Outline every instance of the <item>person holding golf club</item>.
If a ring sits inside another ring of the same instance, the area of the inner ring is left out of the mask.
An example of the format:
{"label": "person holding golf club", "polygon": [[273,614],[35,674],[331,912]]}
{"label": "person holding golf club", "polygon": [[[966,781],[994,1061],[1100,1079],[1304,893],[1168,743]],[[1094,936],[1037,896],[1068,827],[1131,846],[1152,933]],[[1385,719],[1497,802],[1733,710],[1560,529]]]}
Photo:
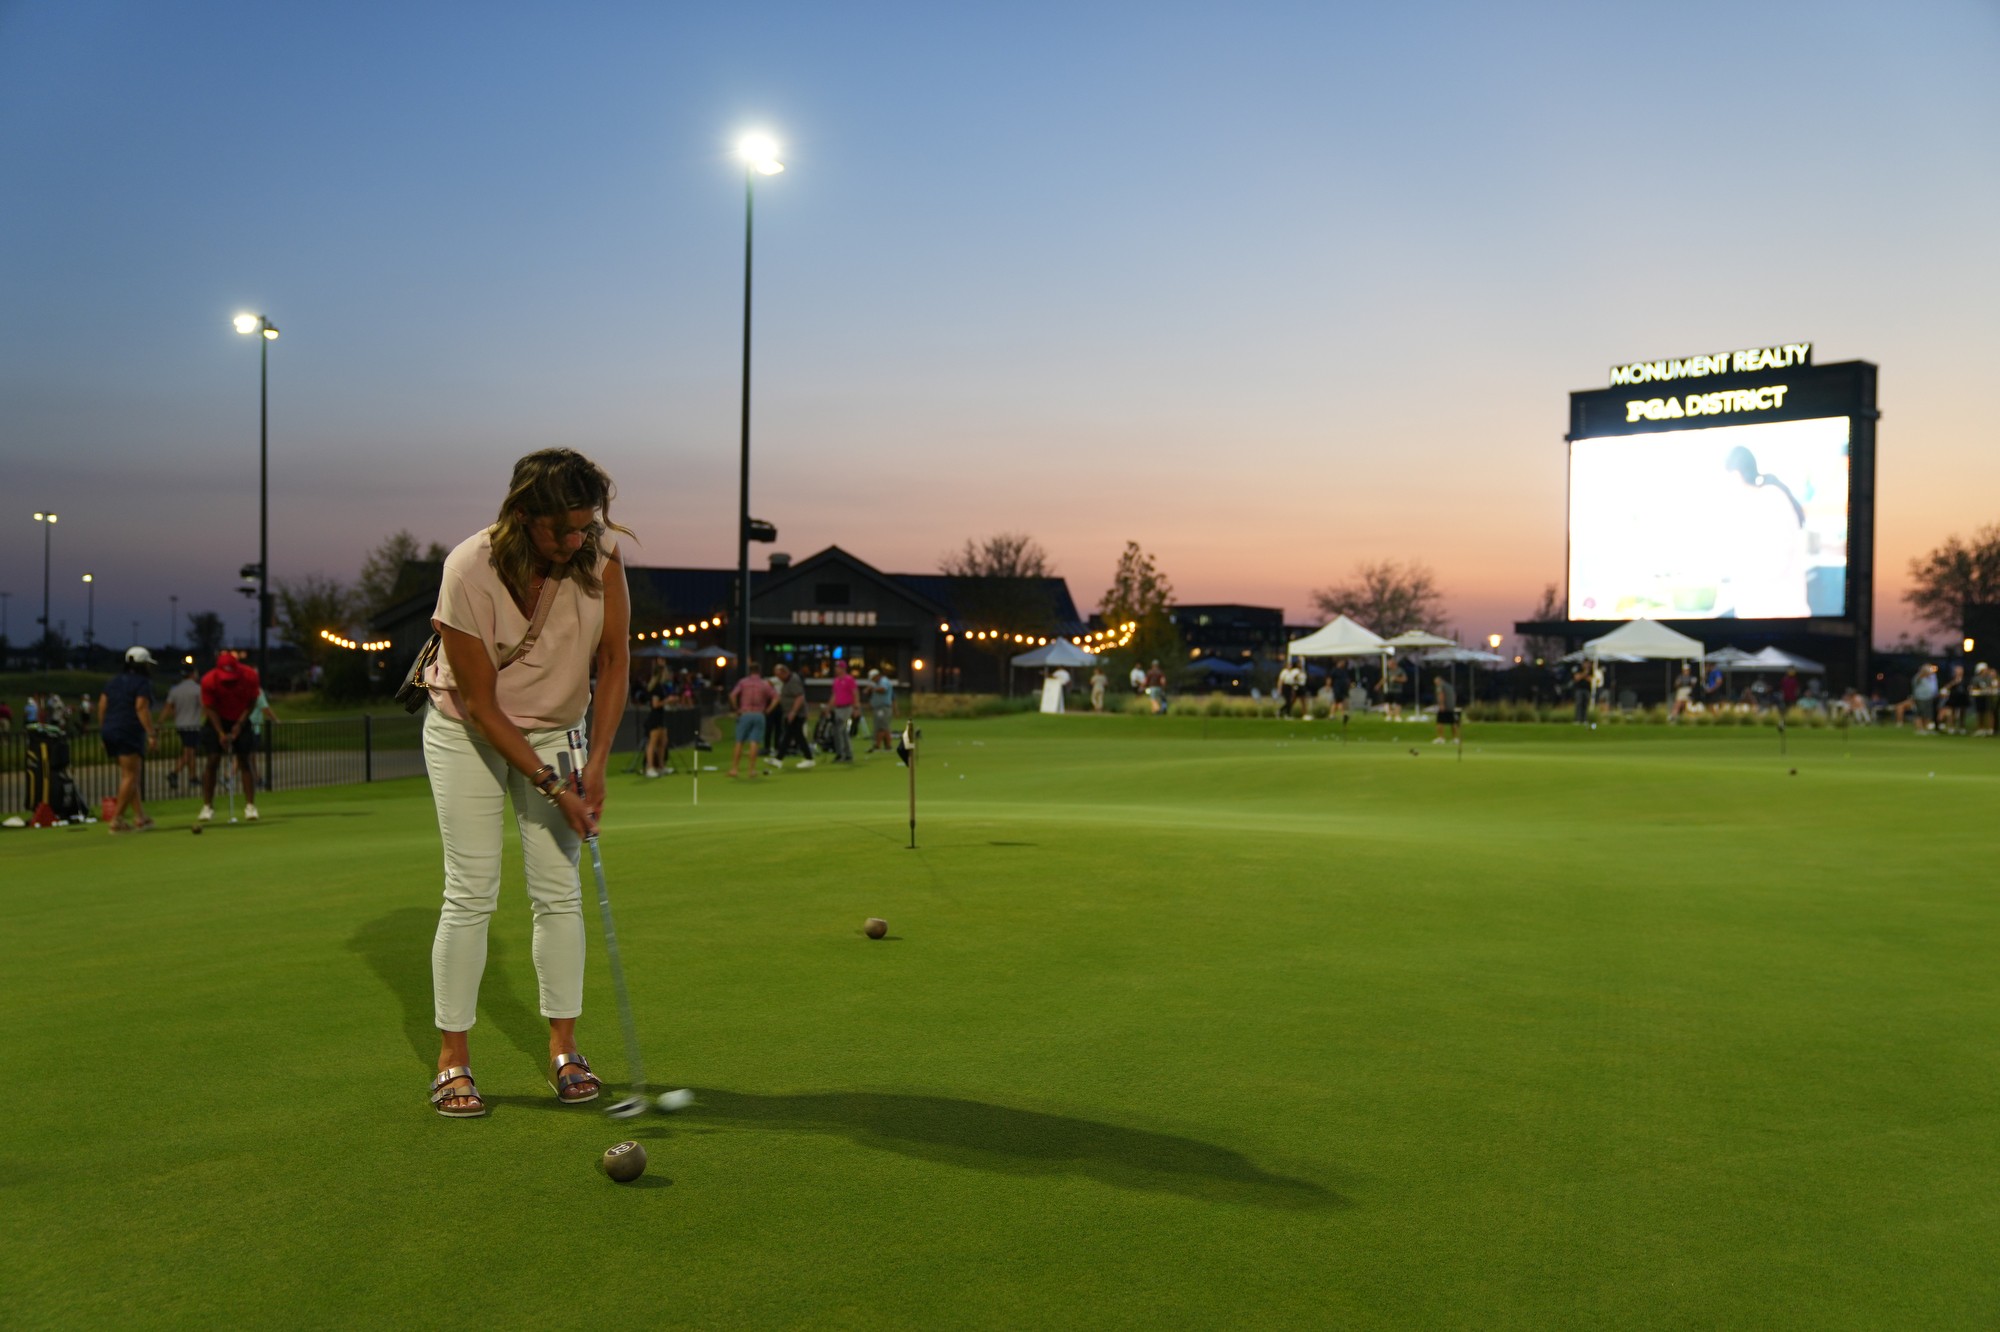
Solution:
{"label": "person holding golf club", "polygon": [[[605,769],[628,693],[630,596],[612,532],[631,533],[609,519],[614,487],[603,469],[571,449],[546,449],[518,460],[496,522],[460,544],[447,558],[433,622],[442,650],[424,677],[432,703],[424,719],[424,745],[444,851],[444,901],[432,951],[436,1023],[443,1037],[430,1102],[445,1117],[478,1117],[488,1108],[473,1081],[468,1042],[486,958],[488,923],[498,901],[507,804],[513,804],[533,917],[533,946],[541,1013],[549,1020],[549,1085],[564,1104],[596,1100],[601,1084],[577,1049],[574,1029],[582,1004],[586,936],[578,865],[581,842],[593,835],[605,800]],[[588,751],[571,781],[567,732],[583,726],[588,713]],[[605,688],[591,689],[592,666]]]}

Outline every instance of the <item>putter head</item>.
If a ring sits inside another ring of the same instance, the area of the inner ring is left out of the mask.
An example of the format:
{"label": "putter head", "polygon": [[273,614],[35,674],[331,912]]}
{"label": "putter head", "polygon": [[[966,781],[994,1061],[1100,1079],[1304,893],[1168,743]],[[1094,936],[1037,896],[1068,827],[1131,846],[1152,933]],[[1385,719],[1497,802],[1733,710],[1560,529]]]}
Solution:
{"label": "putter head", "polygon": [[644,1096],[629,1096],[612,1103],[605,1111],[607,1116],[616,1119],[633,1119],[644,1115],[647,1111],[649,1103]]}

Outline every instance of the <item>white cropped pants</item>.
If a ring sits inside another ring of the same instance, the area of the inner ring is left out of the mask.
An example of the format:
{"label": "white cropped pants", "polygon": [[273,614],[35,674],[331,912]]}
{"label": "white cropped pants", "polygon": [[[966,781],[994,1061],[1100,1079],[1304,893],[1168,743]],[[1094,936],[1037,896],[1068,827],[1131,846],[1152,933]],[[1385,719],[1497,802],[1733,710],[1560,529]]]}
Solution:
{"label": "white cropped pants", "polygon": [[[532,956],[538,979],[541,1014],[550,1018],[576,1018],[581,1012],[586,938],[578,867],[580,840],[551,803],[515,772],[469,723],[456,721],[431,707],[424,720],[424,751],[442,838],[444,866],[444,900],[432,954],[436,1024],[441,1031],[462,1032],[474,1026],[480,984],[486,960],[488,923],[498,901],[508,798],[513,802],[533,917]],[[564,729],[526,731],[527,739],[544,761],[554,765],[567,744]]]}

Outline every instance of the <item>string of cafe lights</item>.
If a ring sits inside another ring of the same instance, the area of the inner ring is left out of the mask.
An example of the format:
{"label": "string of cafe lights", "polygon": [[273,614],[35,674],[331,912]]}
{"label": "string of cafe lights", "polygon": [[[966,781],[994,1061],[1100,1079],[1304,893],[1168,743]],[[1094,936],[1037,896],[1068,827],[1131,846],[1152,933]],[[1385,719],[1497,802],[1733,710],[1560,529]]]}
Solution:
{"label": "string of cafe lights", "polygon": [[723,617],[718,615],[691,624],[647,632],[641,632],[633,635],[635,641],[682,638],[694,633],[715,629],[720,629],[723,623]]}
{"label": "string of cafe lights", "polygon": [[[1128,621],[1116,627],[1074,637],[1070,640],[1082,650],[1095,653],[1121,649],[1127,646],[1136,632],[1137,622]],[[960,630],[955,634],[969,642],[1006,642],[1024,646],[1046,646],[1052,640],[1045,636],[1028,635],[997,630]],[[950,623],[940,623],[940,631],[948,635],[955,635]]]}
{"label": "string of cafe lights", "polygon": [[349,639],[323,628],[318,635],[328,643],[347,649],[373,652],[386,651],[391,645],[391,640],[381,640],[362,642]]}

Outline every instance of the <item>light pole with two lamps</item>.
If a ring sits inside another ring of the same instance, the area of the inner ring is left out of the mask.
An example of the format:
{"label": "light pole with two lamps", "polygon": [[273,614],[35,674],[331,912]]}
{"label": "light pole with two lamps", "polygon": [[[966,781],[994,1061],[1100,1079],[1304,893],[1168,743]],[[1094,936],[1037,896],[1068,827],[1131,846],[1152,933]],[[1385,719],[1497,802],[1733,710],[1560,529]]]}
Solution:
{"label": "light pole with two lamps", "polygon": [[270,605],[268,587],[268,345],[279,337],[279,330],[262,314],[241,313],[234,317],[233,324],[239,335],[260,335],[260,488],[259,559],[257,563],[257,667],[260,678],[265,677],[267,666],[267,640]]}
{"label": "light pole with two lamps", "polygon": [[42,628],[42,652],[45,669],[53,670],[51,635],[53,627],[50,621],[50,558],[52,530],[59,518],[55,512],[36,511],[34,515],[36,521],[44,524],[45,545],[44,560],[44,590],[42,614],[39,621]]}
{"label": "light pole with two lamps", "polygon": [[746,208],[745,217],[745,267],[741,393],[741,422],[738,561],[739,671],[747,672],[751,661],[752,643],[749,545],[753,535],[749,507],[751,412],[752,286],[754,202],[754,183],[757,175],[773,176],[786,169],[778,157],[778,144],[766,134],[754,133],[740,139],[737,152],[745,167]]}

